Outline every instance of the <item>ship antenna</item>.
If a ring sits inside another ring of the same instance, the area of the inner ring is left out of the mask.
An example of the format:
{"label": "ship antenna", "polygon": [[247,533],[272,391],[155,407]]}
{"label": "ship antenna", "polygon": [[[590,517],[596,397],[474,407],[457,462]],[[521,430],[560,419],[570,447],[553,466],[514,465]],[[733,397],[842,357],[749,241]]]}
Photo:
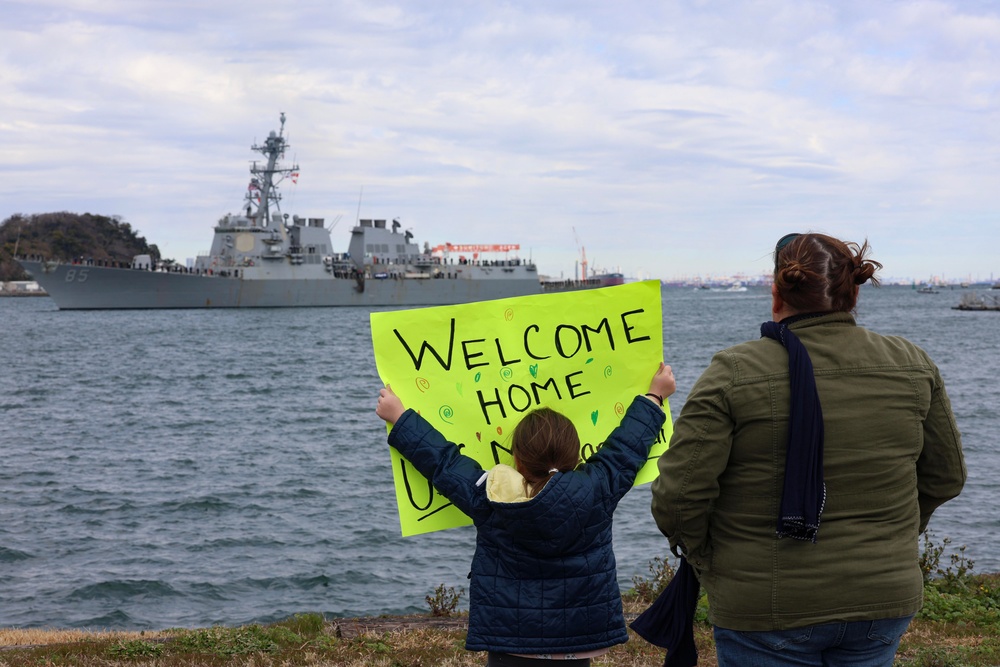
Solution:
{"label": "ship antenna", "polygon": [[278,160],[283,158],[288,145],[283,133],[287,114],[280,112],[280,133],[271,132],[263,145],[253,144],[252,150],[259,152],[267,158],[267,165],[260,169],[255,160],[250,172],[256,177],[261,177],[260,189],[257,193],[257,204],[256,213],[252,213],[253,199],[252,192],[248,193],[248,216],[254,226],[268,226],[272,204],[275,211],[280,213],[281,209],[280,202],[281,196],[278,192],[278,184],[274,179],[276,174],[283,175],[298,171],[297,165],[290,167],[278,167]]}
{"label": "ship antenna", "polygon": [[359,199],[357,216],[356,220],[356,224],[360,224],[360,213],[363,191],[363,185],[362,185],[359,192]]}

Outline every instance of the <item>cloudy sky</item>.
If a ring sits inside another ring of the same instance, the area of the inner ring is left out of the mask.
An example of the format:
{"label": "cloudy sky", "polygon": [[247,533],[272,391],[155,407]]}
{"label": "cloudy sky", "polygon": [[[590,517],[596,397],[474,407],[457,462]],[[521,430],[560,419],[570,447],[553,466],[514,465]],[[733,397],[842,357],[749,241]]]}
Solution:
{"label": "cloudy sky", "polygon": [[630,276],[667,278],[766,272],[773,242],[787,231],[821,231],[850,240],[869,240],[887,278],[1000,279],[1000,7],[989,1],[716,0],[289,0],[265,3],[259,0],[2,0],[0,15],[0,221],[12,215],[66,210],[122,216],[168,256],[182,261],[208,249],[216,219],[240,207],[249,177],[250,145],[277,128],[281,111],[301,178],[284,189],[283,211],[333,222],[334,249],[344,250],[356,217],[399,218],[421,243],[519,243],[545,274],[571,276],[583,251],[593,269],[620,269]]}

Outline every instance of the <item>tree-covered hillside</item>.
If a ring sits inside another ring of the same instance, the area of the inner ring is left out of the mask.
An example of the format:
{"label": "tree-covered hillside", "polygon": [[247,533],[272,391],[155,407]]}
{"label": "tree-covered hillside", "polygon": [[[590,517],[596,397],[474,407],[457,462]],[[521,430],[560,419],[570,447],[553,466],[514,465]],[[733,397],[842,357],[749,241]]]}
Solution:
{"label": "tree-covered hillside", "polygon": [[115,216],[111,217],[86,213],[55,212],[31,215],[16,214],[0,223],[0,281],[29,279],[13,258],[15,251],[19,255],[34,255],[56,260],[69,261],[80,258],[126,262],[131,262],[134,256],[140,254],[150,254],[155,260],[160,260],[160,252],[156,245],[149,245],[145,238],[137,234],[130,224]]}

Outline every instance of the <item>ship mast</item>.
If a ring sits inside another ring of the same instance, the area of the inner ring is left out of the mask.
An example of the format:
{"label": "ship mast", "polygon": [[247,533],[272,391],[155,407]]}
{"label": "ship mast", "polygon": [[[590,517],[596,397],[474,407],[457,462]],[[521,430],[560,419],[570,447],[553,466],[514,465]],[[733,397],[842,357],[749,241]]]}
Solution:
{"label": "ship mast", "polygon": [[278,133],[271,131],[263,145],[252,145],[252,150],[259,152],[268,159],[265,167],[260,167],[255,160],[250,170],[253,177],[246,196],[248,204],[247,213],[254,226],[268,227],[270,222],[270,209],[272,201],[276,210],[280,210],[279,202],[281,198],[275,180],[275,174],[283,175],[298,171],[297,164],[287,168],[278,168],[277,163],[289,146],[283,134],[286,117],[284,111],[280,115],[280,128]]}

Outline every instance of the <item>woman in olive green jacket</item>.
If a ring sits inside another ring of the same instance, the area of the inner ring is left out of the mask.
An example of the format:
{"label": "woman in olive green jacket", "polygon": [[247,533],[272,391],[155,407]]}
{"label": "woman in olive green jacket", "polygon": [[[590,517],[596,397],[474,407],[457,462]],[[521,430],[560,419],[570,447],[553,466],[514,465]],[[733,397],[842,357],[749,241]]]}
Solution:
{"label": "woman in olive green jacket", "polygon": [[718,352],[688,396],[652,487],[654,518],[676,554],[686,557],[708,594],[720,665],[891,665],[900,637],[923,601],[918,538],[936,507],[959,494],[966,476],[959,434],[939,371],[923,350],[901,338],[878,335],[856,325],[853,316],[859,285],[871,280],[881,265],[867,258],[868,245],[847,244],[819,233],[785,236],[776,247],[772,313],[774,322],[761,327],[765,337]]}

